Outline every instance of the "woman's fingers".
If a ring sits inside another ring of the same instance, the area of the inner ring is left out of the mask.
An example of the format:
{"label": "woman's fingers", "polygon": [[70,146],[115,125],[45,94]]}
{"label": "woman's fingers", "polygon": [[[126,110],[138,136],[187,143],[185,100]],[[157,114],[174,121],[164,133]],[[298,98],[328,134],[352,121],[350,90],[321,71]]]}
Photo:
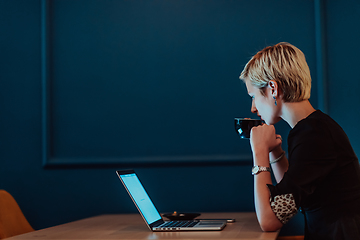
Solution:
{"label": "woman's fingers", "polygon": [[268,125],[264,124],[264,125],[257,126],[252,128],[251,130],[251,134],[250,141],[253,148],[257,148],[257,147],[271,151],[278,146],[282,144],[282,139],[281,135],[277,134],[276,135],[275,128],[273,125]]}

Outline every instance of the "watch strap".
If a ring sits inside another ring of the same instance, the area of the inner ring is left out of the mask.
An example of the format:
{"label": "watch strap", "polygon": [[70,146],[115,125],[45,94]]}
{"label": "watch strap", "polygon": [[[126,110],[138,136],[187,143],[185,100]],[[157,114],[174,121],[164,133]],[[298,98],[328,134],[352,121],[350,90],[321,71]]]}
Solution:
{"label": "watch strap", "polygon": [[266,171],[271,172],[271,168],[270,167],[258,166],[254,166],[252,169],[252,175],[256,175],[261,172],[265,172]]}

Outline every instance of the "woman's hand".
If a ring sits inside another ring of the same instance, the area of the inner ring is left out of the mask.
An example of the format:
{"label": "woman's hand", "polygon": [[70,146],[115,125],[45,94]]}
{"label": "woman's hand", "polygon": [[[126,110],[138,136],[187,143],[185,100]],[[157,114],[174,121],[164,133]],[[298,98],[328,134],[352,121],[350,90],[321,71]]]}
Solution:
{"label": "woman's hand", "polygon": [[267,154],[271,152],[275,149],[277,148],[277,149],[281,148],[282,140],[280,135],[276,134],[275,130],[275,126],[271,125],[264,124],[259,126],[254,127],[251,129],[250,138],[250,142],[253,153],[255,153],[259,151],[265,151],[268,153]]}

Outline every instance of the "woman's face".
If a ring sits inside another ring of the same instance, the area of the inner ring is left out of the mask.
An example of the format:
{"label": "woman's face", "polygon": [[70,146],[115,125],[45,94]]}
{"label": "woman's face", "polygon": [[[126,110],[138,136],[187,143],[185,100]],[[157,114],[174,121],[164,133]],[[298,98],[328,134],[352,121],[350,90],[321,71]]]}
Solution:
{"label": "woman's face", "polygon": [[272,125],[278,122],[281,118],[279,118],[277,114],[279,109],[275,104],[275,100],[272,95],[271,93],[271,89],[268,85],[265,89],[265,95],[262,94],[259,89],[251,84],[250,81],[246,81],[246,85],[248,92],[249,95],[252,99],[251,113],[256,113],[261,119],[265,121],[266,124],[271,125]]}

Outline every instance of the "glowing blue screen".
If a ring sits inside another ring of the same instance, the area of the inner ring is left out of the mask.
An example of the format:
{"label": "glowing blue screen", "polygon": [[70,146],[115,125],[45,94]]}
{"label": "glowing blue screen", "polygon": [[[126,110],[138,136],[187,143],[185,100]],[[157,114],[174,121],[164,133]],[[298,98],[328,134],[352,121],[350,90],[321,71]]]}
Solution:
{"label": "glowing blue screen", "polygon": [[159,213],[150,199],[148,195],[135,173],[131,173],[133,174],[120,175],[121,178],[124,184],[135,202],[146,221],[150,224],[160,219],[161,219],[161,217]]}

